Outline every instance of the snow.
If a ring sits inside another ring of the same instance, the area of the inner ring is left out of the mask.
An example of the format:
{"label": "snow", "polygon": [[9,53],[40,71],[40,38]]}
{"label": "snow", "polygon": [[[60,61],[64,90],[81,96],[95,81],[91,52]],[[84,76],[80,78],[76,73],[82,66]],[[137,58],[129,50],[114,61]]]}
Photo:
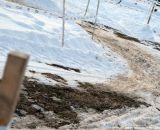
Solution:
{"label": "snow", "polygon": [[0,127],[0,130],[7,130],[7,128],[5,127]]}
{"label": "snow", "polygon": [[[91,114],[82,113],[81,112],[79,116],[82,118],[82,121],[80,125],[80,128],[85,129],[90,129],[94,128],[103,129],[108,129],[112,128],[119,129],[151,129],[158,130],[159,126],[159,123],[157,124],[159,121],[160,117],[160,112],[156,109],[153,107],[144,108],[143,105],[141,108],[135,109],[130,109],[123,108],[119,110],[111,110],[113,111],[107,110],[103,112],[104,113],[99,114],[92,112],[89,113]],[[156,125],[156,126],[154,125],[155,123]]]}
{"label": "snow", "polygon": [[[113,52],[109,49],[93,41],[90,35],[85,32],[82,28],[75,23],[75,21],[69,20],[66,22],[65,39],[65,45],[62,49],[61,42],[62,19],[56,17],[62,15],[62,0],[25,0],[23,4],[33,7],[52,12],[56,14],[55,17],[41,13],[35,13],[32,11],[27,11],[24,5],[22,9],[15,8],[17,4],[10,3],[4,0],[0,0],[0,42],[0,74],[2,75],[7,53],[11,50],[16,50],[32,55],[28,67],[27,76],[35,78],[42,82],[56,84],[57,82],[42,76],[41,73],[51,73],[59,75],[66,79],[67,79],[69,86],[75,86],[77,80],[83,82],[90,82],[94,83],[103,82],[108,79],[113,78],[120,74],[128,74],[130,71],[126,62],[123,58]],[[160,38],[160,12],[158,11],[153,14],[151,21],[149,25],[146,24],[152,4],[153,3],[140,1],[136,4],[131,0],[124,0],[120,5],[116,5],[115,2],[102,0],[101,1],[100,9],[97,23],[106,25],[119,30],[124,33],[142,40],[146,40],[159,42]],[[103,118],[99,118],[99,121],[97,121],[97,112],[94,119],[93,119],[93,115],[86,117],[86,114],[80,114],[84,120],[81,124],[82,128],[100,128],[104,129],[114,127],[137,127],[147,126],[146,122],[152,123],[148,125],[152,127],[154,123],[159,120],[160,114],[156,108],[149,107],[147,108],[139,108],[135,110],[128,110],[124,112],[116,114],[116,110],[112,113],[112,117],[107,118],[110,112],[107,111],[98,116],[102,116]],[[86,0],[67,0],[66,8],[67,8],[66,16],[75,16],[73,17],[83,16],[87,2]],[[47,65],[48,64],[55,64],[78,69],[82,72],[78,73]],[[91,4],[87,16],[93,16],[96,9],[96,4],[95,0],[91,0]],[[28,70],[33,70],[38,73],[33,74]],[[92,21],[95,19],[88,19],[88,21]],[[160,99],[156,98],[158,102]],[[148,97],[147,93],[145,97]],[[159,104],[155,105],[159,107]]]}
{"label": "snow", "polygon": [[[147,25],[147,20],[149,16],[149,13],[151,4],[147,4],[148,5],[144,6],[145,4],[138,4],[135,8],[135,4],[133,3],[127,4],[126,0],[123,0],[122,4],[118,6],[114,4],[107,3],[105,4],[101,4],[101,9],[104,10],[105,8],[107,9],[104,14],[101,10],[99,18],[99,23],[104,24],[119,30],[128,35],[131,36],[135,37],[141,40],[146,40],[160,42],[154,37],[159,37],[158,35],[160,34],[159,29],[160,31],[159,24],[160,26],[159,15],[158,13],[153,13],[153,15],[151,21],[149,25]],[[153,32],[156,31],[156,34]],[[140,1],[139,3],[141,3]]]}
{"label": "snow", "polygon": [[[38,14],[28,11],[24,9],[18,9],[14,8],[15,4],[1,0],[0,2],[2,6],[0,9],[0,40],[1,38],[0,45],[1,55],[1,73],[3,68],[7,54],[11,50],[17,50],[31,55],[31,58],[28,69],[31,70],[35,70],[38,74],[34,74],[34,78],[41,79],[46,78],[39,73],[45,72],[57,74],[63,77],[68,80],[68,83],[74,84],[74,81],[77,80],[84,82],[102,82],[110,78],[118,75],[124,73],[128,72],[128,67],[124,59],[115,54],[108,48],[103,48],[103,46],[94,42],[88,34],[78,25],[73,21],[67,21],[66,25],[65,38],[65,45],[63,48],[61,45],[61,32],[62,28],[61,23],[61,19],[56,17],[49,17],[42,14]],[[54,67],[45,64],[54,64],[52,63],[64,66],[78,69],[81,71],[80,73],[58,69]],[[7,3],[10,7],[6,8]],[[43,3],[39,2],[41,5],[45,5]],[[31,75],[28,71],[27,75]],[[54,81],[51,83],[55,83]]]}
{"label": "snow", "polygon": [[[151,1],[144,0],[140,1],[132,0],[123,0],[120,4],[116,4],[118,0],[108,0],[110,1],[101,0],[100,8],[98,18],[98,23],[106,25],[119,30],[127,35],[135,37],[141,40],[147,40],[152,41],[159,42],[160,38],[160,21],[159,19],[160,15],[160,11],[154,12],[153,14],[149,25],[147,25],[147,23],[151,9],[153,5]],[[82,1],[76,0],[67,0],[66,3],[66,15],[68,16],[72,16],[76,17],[79,16],[83,16],[86,8],[87,2],[86,0],[80,0]],[[47,0],[46,4],[42,3],[45,1],[41,0],[37,1],[38,0],[28,0],[24,3],[40,8],[46,9],[55,12],[61,16],[62,16],[62,0],[57,1],[51,0]],[[96,0],[91,0],[87,16],[91,16],[95,15],[96,11],[97,2],[94,1]],[[88,21],[94,21],[92,20],[94,19],[90,20]],[[160,7],[155,7],[158,8]]]}
{"label": "snow", "polygon": [[[30,65],[35,64],[42,67],[38,69],[41,73],[48,68],[52,73],[55,73],[64,77],[71,83],[75,80],[88,81],[94,82],[106,80],[111,77],[121,73],[127,72],[127,67],[125,61],[112,52],[107,48],[104,50],[102,46],[92,41],[88,34],[81,29],[74,21],[68,20],[66,26],[65,46],[63,49],[61,46],[61,20],[50,16],[47,17],[42,14],[37,14],[26,11],[18,11],[18,15],[16,12],[16,17],[12,18],[17,10],[13,9],[1,9],[1,12],[7,14],[10,19],[7,19],[3,14],[1,19],[6,21],[0,25],[3,30],[1,36],[6,34],[13,35],[16,31],[16,36],[9,38],[3,37],[4,41],[9,39],[2,48],[6,48],[7,44],[9,46],[8,42],[15,41],[10,48],[19,49],[32,55],[32,61],[41,61],[43,58],[43,63],[53,63],[75,68],[81,69],[81,74],[74,74],[66,71],[62,72],[52,67],[49,67],[43,64],[33,63]],[[117,5],[113,2],[107,2],[103,0],[101,2],[99,14],[98,19],[98,23],[106,25],[115,28],[128,35],[139,38],[140,40],[144,40],[155,41],[159,42],[160,37],[159,26],[159,11],[153,14],[150,25],[146,24],[152,4],[151,2],[137,2],[137,4],[132,0],[123,0],[121,4]],[[50,11],[55,13],[61,16],[62,12],[62,0],[58,1],[50,0],[45,1],[41,0],[25,0],[24,3],[30,6]],[[70,1],[66,1],[66,6],[67,10],[66,15],[76,17],[84,15],[84,13],[87,2],[86,0],[80,1],[77,0],[73,2],[72,0]],[[95,1],[91,0],[91,2],[87,16],[93,15],[96,10],[97,3]],[[31,47],[36,46],[36,51]],[[6,52],[10,49],[7,47]],[[91,19],[88,21],[92,21],[95,19]],[[22,47],[21,44],[22,42],[24,42]],[[117,56],[114,59],[113,55]],[[31,70],[35,68],[30,67]],[[106,54],[104,53],[109,52]]]}

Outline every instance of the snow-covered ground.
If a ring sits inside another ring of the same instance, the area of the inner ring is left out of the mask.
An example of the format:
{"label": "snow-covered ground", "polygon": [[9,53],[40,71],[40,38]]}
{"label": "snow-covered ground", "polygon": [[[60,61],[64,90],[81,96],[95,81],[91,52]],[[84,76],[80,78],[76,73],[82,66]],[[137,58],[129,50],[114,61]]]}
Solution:
{"label": "snow-covered ground", "polygon": [[[30,70],[34,70],[36,66],[40,66],[35,69],[39,72],[51,72],[60,75],[68,80],[72,85],[74,80],[97,82],[102,82],[121,73],[126,73],[128,68],[124,60],[120,57],[113,53],[110,49],[106,48],[105,49],[100,45],[92,41],[91,37],[80,27],[76,24],[74,20],[67,20],[66,26],[65,45],[63,48],[61,47],[62,27],[62,23],[60,18],[57,18],[57,15],[62,17],[62,0],[58,1],[50,0],[45,1],[43,0],[24,0],[24,5],[48,11],[56,14],[55,17],[48,15],[48,16],[43,13],[32,13],[35,11],[31,10],[29,11],[25,6],[21,9],[16,9],[16,4],[13,4],[4,0],[1,0],[1,23],[1,29],[0,33],[2,38],[0,49],[3,50],[1,56],[2,64],[3,66],[4,60],[2,56],[6,56],[7,52],[11,49],[16,49],[28,53],[32,55],[29,67]],[[140,39],[141,40],[146,40],[159,42],[160,37],[159,18],[159,11],[153,13],[151,21],[149,25],[146,24],[149,16],[149,12],[151,9],[152,3],[147,1],[140,1],[136,2],[132,0],[123,0],[120,4],[116,4],[112,1],[106,1],[102,0],[100,6],[98,18],[98,23],[106,25],[111,27],[117,29],[126,34]],[[83,16],[87,4],[87,0],[77,1],[72,1],[66,0],[66,16],[78,17]],[[56,64],[77,69],[81,71],[80,73],[64,71],[64,70],[52,67],[45,64]],[[94,16],[96,9],[97,2],[91,0],[87,15],[88,16]],[[35,74],[33,75],[37,78],[41,78],[43,77]],[[86,19],[90,21],[94,21],[94,19]],[[6,7],[7,3],[9,6]]]}
{"label": "snow-covered ground", "polygon": [[[101,129],[110,129],[110,128],[118,130],[124,129],[131,130],[133,129],[138,130],[146,130],[144,129],[153,130],[159,130],[159,128],[160,124],[158,120],[160,119],[160,112],[156,109],[153,107],[146,108],[144,107],[140,107],[142,108],[134,109],[128,109],[124,108],[119,110],[107,110],[102,113],[99,114],[95,113],[92,111],[89,113],[80,113],[79,117],[80,116],[82,120],[82,121],[80,125],[80,128],[85,129],[92,129],[96,128]],[[156,124],[156,126],[153,125]]]}
{"label": "snow-covered ground", "polygon": [[[80,27],[72,20],[68,20],[66,24],[65,39],[65,45],[63,48],[61,47],[62,27],[62,19],[52,16],[48,16],[43,13],[36,13],[31,9],[29,10],[23,6],[24,8],[20,9],[16,8],[16,4],[13,4],[4,0],[1,0],[1,13],[0,17],[1,29],[0,33],[1,39],[1,56],[5,56],[10,49],[14,49],[22,51],[28,53],[32,55],[32,59],[29,66],[29,69],[34,70],[36,65],[40,67],[35,69],[41,72],[46,71],[54,73],[60,75],[65,78],[71,82],[75,80],[97,82],[97,81],[101,82],[117,75],[128,72],[128,68],[125,62],[125,60],[118,56],[109,49],[107,48],[104,49],[102,46],[92,41],[91,37]],[[146,24],[152,4],[151,2],[145,1],[139,2],[141,1],[136,2],[132,0],[124,0],[118,5],[113,1],[106,1],[102,0],[100,6],[98,18],[98,23],[106,25],[119,30],[124,33],[131,36],[144,40],[154,41],[158,42],[160,38],[160,29],[158,20],[160,16],[158,11],[153,14],[151,21],[149,25]],[[24,5],[29,6],[48,11],[62,17],[62,0],[58,1],[50,0],[45,1],[43,0],[38,1],[36,0],[24,0]],[[67,0],[66,3],[66,16],[78,17],[83,16],[87,4],[86,0],[79,1]],[[62,66],[75,68],[80,70],[80,73],[71,72],[46,65],[47,64],[57,64]],[[96,11],[96,7],[97,3],[93,0],[91,0],[87,15],[88,16],[93,16]],[[5,57],[2,57],[2,66]],[[90,21],[94,21],[94,19],[86,19]],[[34,76],[39,78],[43,76]],[[6,7],[7,3],[9,6]]]}
{"label": "snow-covered ground", "polygon": [[[104,50],[103,46],[92,41],[91,37],[78,25],[73,21],[67,21],[66,26],[65,45],[63,48],[61,45],[61,34],[62,30],[61,23],[62,23],[60,18],[48,17],[43,14],[38,14],[22,9],[15,9],[15,4],[1,0],[0,2],[1,6],[0,11],[0,40],[1,38],[0,47],[0,51],[1,61],[0,67],[2,72],[3,67],[6,56],[9,51],[14,49],[31,55],[31,58],[28,69],[31,70],[36,70],[36,72],[48,72],[56,74],[62,76],[70,82],[75,80],[93,82],[101,82],[111,77],[128,71],[127,65],[123,59],[112,52],[110,49],[106,48]],[[65,70],[51,66],[45,64],[54,64],[61,65],[66,67],[70,67],[81,70],[80,73]],[[36,76],[33,78],[41,78],[44,76],[39,76],[35,74]],[[10,7],[5,6],[7,3]],[[27,74],[30,75],[30,73]]]}
{"label": "snow-covered ground", "polygon": [[[22,8],[16,8],[20,6],[14,3],[8,2],[5,0],[0,0],[0,58],[0,74],[2,74],[7,54],[10,50],[16,50],[30,54],[31,58],[28,67],[27,76],[36,78],[42,82],[52,83],[57,83],[57,82],[47,78],[40,73],[50,73],[59,75],[66,79],[69,85],[75,85],[76,81],[96,83],[101,82],[101,83],[120,74],[128,74],[130,70],[125,60],[107,47],[103,47],[102,45],[97,43],[92,40],[90,35],[83,30],[80,26],[76,24],[74,20],[69,20],[66,22],[65,39],[65,46],[61,47],[62,27],[62,19],[56,16],[62,16],[62,0],[24,0],[24,5],[25,5],[50,12],[57,15],[48,15],[43,12],[35,13],[35,9],[28,9],[28,7],[22,6]],[[141,40],[146,40],[159,42],[160,38],[160,11],[154,12],[151,21],[149,25],[146,24],[149,16],[149,12],[151,9],[152,3],[145,1],[124,0],[118,5],[111,1],[101,0],[100,10],[98,17],[98,23],[103,24],[121,31],[126,34],[137,38]],[[87,113],[80,113],[79,115],[82,119],[81,128],[100,128],[104,129],[114,127],[131,127],[148,126],[152,127],[154,123],[159,127],[159,123],[156,122],[159,120],[159,111],[154,107],[145,108],[144,108],[124,110],[119,110],[111,112],[107,110],[100,114],[92,113],[86,117]],[[66,0],[67,16],[79,17],[84,15],[85,8],[87,4],[87,0]],[[87,16],[93,16],[96,11],[96,4],[95,0],[91,0],[91,2]],[[72,70],[66,70],[47,64],[55,64],[80,70],[80,72],[76,72]],[[37,73],[32,73],[28,70],[35,71]],[[94,21],[94,19],[86,19],[89,21]],[[110,118],[106,118],[109,114]]]}
{"label": "snow-covered ground", "polygon": [[[106,25],[119,30],[126,34],[137,38],[141,40],[146,40],[159,42],[160,38],[160,21],[159,19],[160,15],[160,11],[154,12],[152,16],[151,21],[149,25],[147,23],[151,9],[153,5],[151,1],[145,0],[140,1],[132,0],[122,0],[121,4],[116,4],[118,0],[111,0],[105,1],[107,0],[101,0],[100,9],[99,7],[98,23]],[[76,0],[66,0],[66,15],[78,17],[76,16],[83,16],[87,5],[87,0],[80,0],[82,1]],[[40,8],[43,8],[48,10],[53,11],[62,16],[62,0],[58,1],[50,0],[46,0],[50,2],[45,2],[48,4],[43,4],[44,0],[41,0],[37,2],[37,0],[27,0],[26,3],[33,6]],[[93,0],[90,0],[90,4],[87,15],[91,16],[95,15],[96,11],[97,1]],[[156,7],[156,9],[159,9],[160,7]]]}
{"label": "snow-covered ground", "polygon": [[[137,38],[141,40],[146,40],[159,42],[160,38],[160,24],[159,15],[160,17],[159,11],[153,13],[150,24],[148,25],[147,26],[147,21],[150,13],[151,7],[154,5],[142,2],[137,2],[137,4],[134,3],[129,0],[125,0],[119,5],[118,6],[113,4],[107,3],[106,4],[101,6],[102,10],[107,9],[105,13],[100,13],[99,24],[102,20],[102,24],[109,25],[109,26],[117,29],[130,36],[136,37]],[[134,0],[130,0],[132,1]]]}

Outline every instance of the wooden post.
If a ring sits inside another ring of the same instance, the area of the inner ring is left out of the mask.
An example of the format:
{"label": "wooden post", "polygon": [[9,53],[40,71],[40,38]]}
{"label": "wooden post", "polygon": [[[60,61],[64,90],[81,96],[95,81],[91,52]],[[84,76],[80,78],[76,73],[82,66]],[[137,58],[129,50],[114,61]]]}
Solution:
{"label": "wooden post", "polygon": [[149,24],[153,13],[156,5],[156,3],[153,3],[153,5],[148,19],[147,24]]}
{"label": "wooden post", "polygon": [[63,12],[62,25],[62,48],[64,46],[65,38],[65,20],[66,16],[65,18],[66,7],[65,6],[66,0],[63,0]]}
{"label": "wooden post", "polygon": [[88,1],[85,12],[84,16],[86,16],[89,8],[90,2],[90,0],[88,0]]}
{"label": "wooden post", "polygon": [[92,35],[92,40],[94,37],[95,31],[96,29],[97,19],[99,11],[100,4],[100,0],[98,0],[96,13],[94,25]]}
{"label": "wooden post", "polygon": [[16,106],[19,93],[20,87],[24,74],[29,57],[30,56],[20,53],[16,52],[12,52],[10,53],[9,53],[7,61],[5,68],[3,77],[1,81],[0,82],[0,126],[7,126],[10,121],[11,118]]}

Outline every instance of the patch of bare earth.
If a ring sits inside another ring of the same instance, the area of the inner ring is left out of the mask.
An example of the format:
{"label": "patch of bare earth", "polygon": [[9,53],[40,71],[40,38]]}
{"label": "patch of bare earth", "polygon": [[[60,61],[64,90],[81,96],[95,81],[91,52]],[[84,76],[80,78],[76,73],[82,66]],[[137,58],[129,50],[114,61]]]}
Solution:
{"label": "patch of bare earth", "polygon": [[60,76],[55,74],[47,73],[42,73],[42,75],[43,75],[50,79],[57,81],[57,82],[67,84],[67,80]]}
{"label": "patch of bare earth", "polygon": [[45,63],[50,66],[59,68],[70,71],[74,71],[78,73],[80,73],[80,69],[68,67],[56,64],[51,64]]}
{"label": "patch of bare earth", "polygon": [[[100,89],[109,89],[113,91],[124,93],[127,93],[131,95],[134,95],[140,92],[147,93],[151,93],[155,98],[160,96],[160,63],[159,59],[153,56],[148,52],[138,46],[139,43],[140,45],[140,42],[138,42],[138,39],[132,38],[123,34],[117,32],[116,30],[108,28],[107,27],[102,29],[96,27],[94,36],[94,40],[98,41],[102,43],[104,47],[109,47],[112,51],[117,53],[121,56],[127,61],[129,66],[132,71],[132,73],[127,75],[122,75],[118,76],[115,80],[112,80],[104,85],[99,85],[97,86],[102,88]],[[80,22],[82,23],[79,23],[85,30],[91,34],[92,34],[93,30],[93,25],[90,23],[84,22]],[[137,95],[148,102],[152,102],[150,98],[151,97],[147,97],[149,100],[146,99],[146,96],[142,95]]]}
{"label": "patch of bare earth", "polygon": [[[95,86],[88,83],[79,83],[79,89],[74,89],[66,86],[54,85],[54,86],[42,84],[37,82],[38,81],[32,81],[27,78],[25,78],[24,83],[24,88],[20,96],[20,100],[17,107],[16,112],[17,115],[21,118],[20,122],[17,122],[11,127],[16,128],[27,128],[31,128],[33,129],[39,126],[46,126],[50,128],[59,128],[59,127],[71,124],[76,124],[78,125],[80,120],[78,116],[77,111],[80,111],[87,112],[88,109],[93,109],[99,113],[107,109],[113,110],[122,108],[127,107],[131,107],[136,108],[141,106],[142,105],[148,106],[148,104],[136,100],[115,92],[108,91],[104,91],[96,88]],[[30,115],[31,115],[38,119],[29,123],[24,121],[23,120],[23,117],[29,116]]]}

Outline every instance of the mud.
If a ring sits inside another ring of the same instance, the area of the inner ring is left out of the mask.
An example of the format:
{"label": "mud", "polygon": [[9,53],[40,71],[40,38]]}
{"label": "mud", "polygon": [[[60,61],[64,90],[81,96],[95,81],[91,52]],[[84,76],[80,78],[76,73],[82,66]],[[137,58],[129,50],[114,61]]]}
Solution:
{"label": "mud", "polygon": [[[131,107],[136,108],[142,106],[140,105],[149,106],[146,103],[137,101],[134,99],[118,93],[109,91],[103,91],[99,89],[97,89],[94,85],[87,83],[79,83],[79,88],[81,89],[75,89],[68,87],[64,87],[57,85],[52,86],[38,83],[37,81],[31,81],[27,78],[25,78],[24,83],[24,89],[20,96],[20,100],[17,107],[16,113],[21,117],[28,115],[33,115],[42,121],[45,126],[52,128],[58,128],[65,125],[72,124],[77,124],[79,123],[79,119],[76,111],[83,111],[87,112],[88,108],[93,109],[97,111],[98,113],[108,109],[112,110],[113,109],[118,109],[126,107]],[[27,124],[26,127],[30,128],[34,128],[40,125],[35,123],[37,122],[32,122],[31,124]],[[44,113],[49,112],[49,111],[53,113],[55,114],[49,116]],[[32,106],[35,105],[40,107],[36,108]],[[16,128],[16,124],[12,127]],[[24,111],[26,113],[23,115]]]}
{"label": "mud", "polygon": [[75,68],[68,67],[56,64],[50,64],[46,63],[47,65],[59,68],[70,71],[74,71],[78,73],[80,73],[80,70]]}
{"label": "mud", "polygon": [[42,73],[42,75],[46,76],[48,78],[56,81],[59,82],[67,84],[67,80],[60,76],[55,74],[47,73]]}
{"label": "mud", "polygon": [[[150,52],[146,51],[137,44],[142,44],[142,42],[140,42],[123,37],[123,33],[122,36],[118,37],[117,35],[113,33],[109,30],[104,30],[100,28],[96,27],[94,36],[94,40],[100,42],[104,47],[108,47],[109,48],[114,52],[115,52],[123,58],[125,59],[128,64],[131,71],[131,73],[130,74],[122,75],[117,76],[116,78],[102,85],[96,85],[102,89],[106,90],[110,89],[112,91],[120,92],[125,94],[137,96],[142,100],[148,102],[155,102],[155,100],[160,94],[159,88],[160,86],[160,69],[159,58],[154,56]],[[93,32],[93,28],[87,25],[90,23],[84,23],[83,21],[83,25],[81,25],[87,32],[91,33]],[[149,97],[145,96],[145,93],[150,93],[152,96]],[[158,43],[152,43],[153,46],[159,46]],[[139,92],[144,94],[140,96]],[[156,49],[159,47],[155,48]],[[155,99],[152,98],[154,97]]]}

